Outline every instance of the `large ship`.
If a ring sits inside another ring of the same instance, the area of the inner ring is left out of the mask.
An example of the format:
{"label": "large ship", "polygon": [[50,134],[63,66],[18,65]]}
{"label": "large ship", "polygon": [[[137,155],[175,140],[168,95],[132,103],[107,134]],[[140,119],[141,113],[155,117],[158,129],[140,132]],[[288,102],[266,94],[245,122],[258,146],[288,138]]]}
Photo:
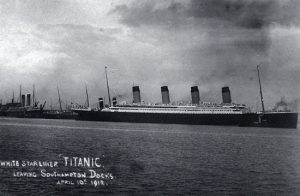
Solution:
{"label": "large ship", "polygon": [[40,118],[43,116],[43,112],[46,102],[43,103],[45,104],[40,104],[36,101],[35,96],[35,91],[33,86],[33,95],[31,99],[31,94],[26,94],[26,95],[21,93],[21,85],[20,87],[20,93],[19,102],[15,102],[14,98],[14,94],[11,102],[6,104],[1,107],[1,114],[4,116],[12,117],[25,118]]}
{"label": "large ship", "polygon": [[[265,111],[261,91],[261,97],[263,112],[252,112],[245,105],[232,103],[230,91],[229,87],[222,87],[222,98],[223,102],[219,104],[204,102],[200,102],[198,86],[192,86],[191,91],[192,103],[188,105],[174,105],[170,104],[169,91],[167,86],[161,86],[162,104],[158,105],[154,104],[143,104],[141,101],[140,91],[139,86],[133,86],[133,104],[117,104],[117,99],[114,97],[111,104],[107,74],[107,68],[105,67],[109,104],[108,106],[104,106],[103,98],[99,98],[99,103],[98,108],[93,108],[75,107],[71,109],[78,114],[77,120],[104,121],[118,122],[159,123],[184,124],[209,125],[221,125],[244,126],[258,126],[265,127],[288,128],[297,128],[298,112],[282,111]],[[259,78],[260,90],[261,90],[261,84]],[[259,67],[257,67],[257,68],[259,77]]]}

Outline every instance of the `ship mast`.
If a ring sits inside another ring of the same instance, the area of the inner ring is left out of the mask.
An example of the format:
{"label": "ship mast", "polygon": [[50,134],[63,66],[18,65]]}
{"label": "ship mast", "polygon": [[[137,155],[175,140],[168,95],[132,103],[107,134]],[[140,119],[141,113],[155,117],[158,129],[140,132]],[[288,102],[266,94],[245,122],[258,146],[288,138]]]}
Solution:
{"label": "ship mast", "polygon": [[106,79],[107,87],[109,102],[109,106],[111,106],[111,101],[109,89],[108,79],[107,74],[107,66],[105,66],[105,71]]}
{"label": "ship mast", "polygon": [[86,97],[87,101],[86,99],[87,103],[87,107],[89,107],[89,99],[87,87],[85,84],[86,90]]}
{"label": "ship mast", "polygon": [[260,92],[261,103],[262,105],[263,115],[265,112],[265,111],[263,99],[262,89],[261,85],[260,74],[259,69],[259,65],[257,65],[257,70],[259,82]]}
{"label": "ship mast", "polygon": [[62,111],[61,99],[59,89],[57,85],[58,95],[60,108],[60,111]]}

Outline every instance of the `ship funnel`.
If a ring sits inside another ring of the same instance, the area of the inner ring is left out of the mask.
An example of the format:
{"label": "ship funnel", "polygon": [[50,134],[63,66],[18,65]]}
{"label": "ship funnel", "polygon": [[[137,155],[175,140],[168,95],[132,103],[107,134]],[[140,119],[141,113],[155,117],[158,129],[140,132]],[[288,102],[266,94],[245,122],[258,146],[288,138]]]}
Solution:
{"label": "ship funnel", "polygon": [[230,92],[229,87],[223,87],[222,90],[222,95],[223,103],[231,103],[232,101],[231,100],[231,96]]}
{"label": "ship funnel", "polygon": [[193,86],[192,85],[191,90],[192,104],[199,104],[200,100],[199,89],[198,91],[198,86]]}
{"label": "ship funnel", "polygon": [[31,104],[31,94],[27,94],[26,102],[26,106],[30,106]]}
{"label": "ship funnel", "polygon": [[101,111],[104,107],[104,105],[103,98],[98,98],[99,106],[99,107]]}
{"label": "ship funnel", "polygon": [[24,108],[25,105],[25,97],[24,93],[21,97],[21,103]]}
{"label": "ship funnel", "polygon": [[114,97],[113,96],[112,101],[114,108],[117,104],[117,100],[116,97]]}
{"label": "ship funnel", "polygon": [[132,87],[133,95],[133,103],[141,103],[141,99],[139,86],[134,86]]}
{"label": "ship funnel", "polygon": [[162,100],[162,104],[169,104],[170,102],[169,93],[168,86],[162,86],[161,88]]}

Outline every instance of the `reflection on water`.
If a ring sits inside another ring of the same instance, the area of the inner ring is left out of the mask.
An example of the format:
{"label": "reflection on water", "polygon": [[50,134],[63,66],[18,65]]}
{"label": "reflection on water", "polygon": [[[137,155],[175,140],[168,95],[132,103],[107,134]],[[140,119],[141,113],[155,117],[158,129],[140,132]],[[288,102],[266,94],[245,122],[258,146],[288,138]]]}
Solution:
{"label": "reflection on water", "polygon": [[32,194],[41,195],[97,195],[101,193],[136,195],[159,195],[163,194],[174,195],[182,194],[207,195],[211,194],[228,195],[273,194],[300,195],[300,134],[298,130],[259,128],[177,125],[157,124],[144,124],[97,122],[87,122],[64,120],[27,119],[0,118],[0,160],[58,160],[60,156],[77,157],[106,157],[102,160],[108,172],[110,172],[116,177],[108,187],[57,185],[55,180],[44,178],[16,178],[12,176],[12,168],[6,168],[0,167],[0,195],[28,195]]}

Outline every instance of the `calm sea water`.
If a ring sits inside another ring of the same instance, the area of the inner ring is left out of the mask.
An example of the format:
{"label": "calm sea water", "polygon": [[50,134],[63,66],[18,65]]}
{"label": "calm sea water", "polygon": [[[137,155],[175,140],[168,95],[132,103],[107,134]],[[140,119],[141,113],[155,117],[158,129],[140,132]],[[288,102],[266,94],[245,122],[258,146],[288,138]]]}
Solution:
{"label": "calm sea water", "polygon": [[[282,129],[260,128],[205,126],[155,124],[142,124],[99,122],[86,122],[67,120],[24,119],[8,118],[0,118],[0,160],[61,161],[63,156],[74,157],[102,157],[101,162],[105,167],[103,171],[112,173],[114,177],[107,186],[77,185],[57,185],[57,178],[44,178],[16,177],[12,175],[14,171],[38,171],[42,168],[34,167],[0,167],[0,195],[99,195],[103,194],[122,195],[276,195],[300,195],[300,129]],[[86,167],[61,167],[57,170],[70,171],[88,171]]]}

